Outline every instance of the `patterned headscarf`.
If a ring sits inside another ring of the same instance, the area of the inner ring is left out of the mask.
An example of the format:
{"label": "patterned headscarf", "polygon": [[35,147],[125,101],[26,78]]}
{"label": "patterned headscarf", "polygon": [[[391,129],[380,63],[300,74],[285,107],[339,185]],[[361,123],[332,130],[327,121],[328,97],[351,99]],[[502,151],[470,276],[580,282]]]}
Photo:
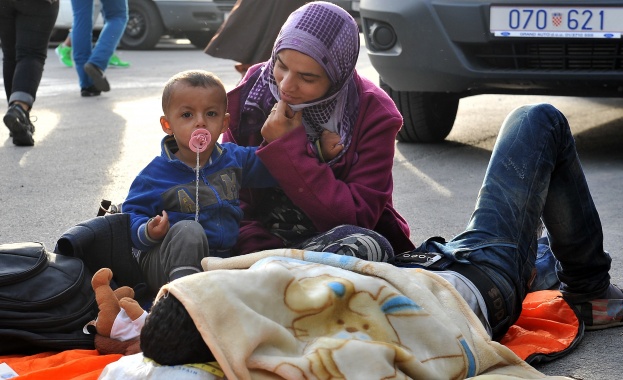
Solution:
{"label": "patterned headscarf", "polygon": [[331,3],[320,1],[316,1],[307,4],[292,13],[283,26],[275,42],[271,58],[261,68],[261,73],[251,89],[242,111],[246,120],[256,120],[259,125],[245,127],[259,130],[274,104],[280,100],[278,88],[273,74],[273,70],[277,54],[284,49],[292,49],[307,55],[317,61],[326,72],[331,83],[331,87],[325,96],[313,102],[290,106],[294,111],[303,110],[303,124],[310,142],[315,142],[325,129],[338,133],[341,138],[339,142],[345,146],[341,153],[329,163],[335,162],[345,153],[351,142],[352,131],[357,119],[359,102],[357,90],[353,77],[360,47],[358,26],[355,20],[343,9]]}

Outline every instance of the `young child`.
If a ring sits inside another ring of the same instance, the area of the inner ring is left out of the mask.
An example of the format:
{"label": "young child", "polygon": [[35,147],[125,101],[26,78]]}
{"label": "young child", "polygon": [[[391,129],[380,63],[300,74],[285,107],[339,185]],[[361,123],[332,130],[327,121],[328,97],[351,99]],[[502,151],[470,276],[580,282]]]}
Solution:
{"label": "young child", "polygon": [[[166,134],[161,143],[161,155],[153,159],[136,177],[123,204],[123,212],[131,216],[131,236],[138,260],[150,290],[155,293],[164,284],[177,278],[202,271],[200,263],[203,257],[210,256],[228,257],[230,248],[235,244],[239,231],[239,223],[243,214],[240,207],[239,190],[245,187],[276,187],[276,182],[255,154],[256,148],[242,147],[229,143],[219,144],[216,139],[228,129],[230,116],[227,112],[227,100],[225,88],[217,77],[206,71],[184,71],[172,77],[165,85],[162,97],[162,107],[164,114],[160,119],[161,128]],[[209,136],[203,141],[208,143],[200,153],[193,151],[190,145],[191,134],[198,129],[208,130]]]}

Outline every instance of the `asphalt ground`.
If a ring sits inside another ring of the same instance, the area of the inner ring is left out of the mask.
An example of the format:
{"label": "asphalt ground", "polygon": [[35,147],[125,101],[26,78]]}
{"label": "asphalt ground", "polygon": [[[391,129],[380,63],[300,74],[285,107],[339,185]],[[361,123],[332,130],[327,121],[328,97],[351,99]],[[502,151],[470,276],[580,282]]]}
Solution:
{"label": "asphalt ground", "polygon": [[[31,148],[13,147],[7,128],[0,128],[0,243],[38,241],[53,249],[57,239],[71,226],[95,216],[101,199],[122,202],[134,177],[159,151],[159,142],[163,135],[159,123],[161,90],[166,80],[178,71],[196,68],[212,71],[222,79],[228,89],[233,88],[240,77],[233,67],[234,61],[211,58],[182,40],[163,40],[154,51],[118,51],[121,58],[131,62],[130,68],[109,68],[107,74],[112,90],[98,97],[81,98],[75,71],[60,64],[51,45],[37,100],[31,114],[36,125],[35,146]],[[499,127],[508,112],[525,103],[550,102],[562,110],[570,121],[596,205],[601,215],[605,238],[604,245],[613,257],[612,282],[623,284],[623,232],[621,220],[623,213],[623,105],[621,99],[590,99],[557,97],[483,95],[461,100],[456,125],[444,143],[422,145],[397,143],[394,169],[395,205],[410,223],[413,241],[417,243],[432,235],[450,238],[463,230],[471,213]],[[567,356],[536,367],[547,374],[568,376],[578,379],[622,379],[620,368],[623,346],[623,328],[587,333],[579,346]],[[364,47],[358,66],[359,72],[375,81],[379,78],[367,60]],[[2,104],[6,104],[6,96],[1,92]],[[4,105],[0,110],[3,115],[6,110]]]}

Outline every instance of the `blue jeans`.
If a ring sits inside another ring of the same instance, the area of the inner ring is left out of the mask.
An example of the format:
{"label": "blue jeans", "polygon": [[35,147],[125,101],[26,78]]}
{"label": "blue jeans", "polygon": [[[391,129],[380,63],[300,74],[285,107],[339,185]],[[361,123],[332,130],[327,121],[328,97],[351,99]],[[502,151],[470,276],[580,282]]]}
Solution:
{"label": "blue jeans", "polygon": [[127,0],[101,0],[104,19],[104,26],[94,47],[92,46],[93,30],[93,0],[72,0],[73,16],[72,34],[71,32],[73,57],[79,80],[80,89],[88,88],[94,83],[85,72],[83,66],[88,62],[98,67],[103,71],[107,69],[109,58],[113,55],[124,32],[128,19],[128,9]]}
{"label": "blue jeans", "polygon": [[20,101],[32,106],[35,100],[37,91],[41,80],[48,49],[48,42],[59,11],[59,6],[58,2],[51,3],[40,0],[0,0],[0,38],[3,55],[3,75],[5,91],[9,105],[15,101]]}
{"label": "blue jeans", "polygon": [[600,219],[591,196],[576,150],[574,140],[565,116],[551,105],[539,104],[517,108],[506,118],[498,136],[473,213],[465,231],[447,242],[431,239],[424,242],[417,250],[438,252],[453,260],[476,265],[492,279],[502,294],[508,317],[492,329],[505,332],[518,318],[523,300],[534,277],[537,243],[536,230],[541,217],[547,229],[551,249],[558,262],[557,275],[561,282],[560,290],[570,302],[580,302],[595,298],[602,294],[609,286],[611,257],[603,250],[603,234]]}

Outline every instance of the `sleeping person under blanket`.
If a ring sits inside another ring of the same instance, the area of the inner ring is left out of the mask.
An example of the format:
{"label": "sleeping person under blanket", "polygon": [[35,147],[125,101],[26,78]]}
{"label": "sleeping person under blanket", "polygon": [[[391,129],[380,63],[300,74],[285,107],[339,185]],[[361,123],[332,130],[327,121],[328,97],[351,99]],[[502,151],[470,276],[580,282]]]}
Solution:
{"label": "sleeping person under blanket", "polygon": [[154,360],[157,364],[170,366],[194,363],[205,363],[216,362],[215,358],[203,339],[188,312],[177,298],[168,292],[156,302],[152,307],[140,334],[140,346],[144,357]]}
{"label": "sleeping person under blanket", "polygon": [[172,281],[161,288],[140,335],[142,354],[126,356],[105,368],[102,379],[157,379],[155,371],[177,371],[169,377],[177,379],[195,369],[188,363],[207,364],[219,370],[211,377],[201,370],[201,377],[183,377],[189,379],[279,378],[283,379],[376,378],[398,379],[415,378],[472,378],[504,376],[509,379],[562,379],[540,373],[506,347],[492,340],[474,311],[452,285],[434,272],[413,268],[400,268],[393,265],[326,253],[294,250],[271,250],[225,259],[210,256],[201,263],[205,271]]}

